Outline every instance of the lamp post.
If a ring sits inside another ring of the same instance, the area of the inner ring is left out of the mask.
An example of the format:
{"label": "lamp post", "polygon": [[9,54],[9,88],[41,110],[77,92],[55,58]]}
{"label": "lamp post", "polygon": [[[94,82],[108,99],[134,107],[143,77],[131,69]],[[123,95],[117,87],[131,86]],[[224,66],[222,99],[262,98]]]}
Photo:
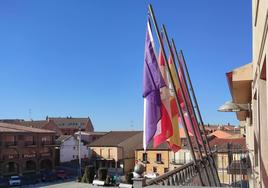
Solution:
{"label": "lamp post", "polygon": [[219,107],[218,111],[221,112],[234,112],[247,111],[251,112],[251,108],[250,103],[245,104],[241,104],[235,103],[232,101],[228,101],[226,102],[221,106]]}

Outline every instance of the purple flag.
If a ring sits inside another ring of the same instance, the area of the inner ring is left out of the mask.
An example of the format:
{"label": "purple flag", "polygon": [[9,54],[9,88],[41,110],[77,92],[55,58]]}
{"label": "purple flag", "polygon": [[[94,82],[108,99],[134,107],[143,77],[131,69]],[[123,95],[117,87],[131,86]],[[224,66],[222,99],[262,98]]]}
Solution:
{"label": "purple flag", "polygon": [[165,83],[161,75],[154,50],[152,34],[149,19],[147,23],[147,28],[145,46],[144,72],[143,83],[143,87],[144,109],[144,125],[143,146],[145,151],[150,141],[153,137],[156,131],[158,122],[161,118],[161,105],[160,88],[165,86]]}

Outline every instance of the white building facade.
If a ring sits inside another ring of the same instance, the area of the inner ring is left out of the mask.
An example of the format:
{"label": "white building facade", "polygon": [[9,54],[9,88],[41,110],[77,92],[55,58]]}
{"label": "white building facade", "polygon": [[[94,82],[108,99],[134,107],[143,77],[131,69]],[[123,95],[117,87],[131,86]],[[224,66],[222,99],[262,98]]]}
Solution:
{"label": "white building facade", "polygon": [[[67,162],[71,162],[69,161],[75,160],[79,158],[79,140],[73,136],[71,136],[67,135],[69,136],[63,136],[58,139],[61,143],[60,144],[60,163]],[[88,158],[89,152],[88,148],[81,142],[80,151],[81,149],[81,159],[85,159]]]}

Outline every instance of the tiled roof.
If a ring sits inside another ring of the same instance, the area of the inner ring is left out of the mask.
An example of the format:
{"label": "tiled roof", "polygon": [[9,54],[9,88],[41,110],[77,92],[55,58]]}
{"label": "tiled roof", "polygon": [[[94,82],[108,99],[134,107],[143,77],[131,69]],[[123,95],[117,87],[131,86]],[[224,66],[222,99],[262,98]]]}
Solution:
{"label": "tiled roof", "polygon": [[227,138],[233,135],[234,134],[232,134],[229,132],[224,131],[220,130],[216,130],[216,131],[210,134],[210,136],[213,135],[218,138]]}
{"label": "tiled roof", "polygon": [[[86,135],[90,136],[99,135],[104,135],[108,133],[109,132],[91,132],[81,131],[81,135]],[[79,131],[75,133],[75,134],[79,134]]]}
{"label": "tiled roof", "polygon": [[60,136],[59,138],[57,138],[55,142],[57,143],[55,144],[60,144],[66,140],[72,137],[72,135],[64,135]]}
{"label": "tiled roof", "polygon": [[49,122],[45,120],[40,120],[38,121],[22,121],[14,123],[17,124],[29,127],[37,128],[41,128]]}
{"label": "tiled roof", "polygon": [[100,138],[96,140],[90,144],[88,145],[92,147],[113,146],[118,146],[124,141],[130,138],[131,137],[141,133],[143,131],[111,131],[109,132]]}
{"label": "tiled roof", "polygon": [[81,118],[67,117],[47,117],[47,120],[53,120],[55,124],[56,124],[60,127],[73,128],[79,128],[81,126],[82,128],[86,128],[84,127],[86,126],[88,122],[90,126],[90,127],[94,128],[93,127],[92,123],[89,117],[85,118]]}
{"label": "tiled roof", "polygon": [[216,146],[219,152],[226,152],[228,149],[228,143],[231,144],[234,151],[237,150],[246,150],[246,140],[243,136],[242,138],[232,138],[234,139],[226,138],[216,138],[212,139],[209,143],[211,147],[211,148]]}
{"label": "tiled roof", "polygon": [[53,131],[42,129],[35,128],[24,126],[8,123],[0,123],[0,132],[25,132],[42,133],[56,133]]}

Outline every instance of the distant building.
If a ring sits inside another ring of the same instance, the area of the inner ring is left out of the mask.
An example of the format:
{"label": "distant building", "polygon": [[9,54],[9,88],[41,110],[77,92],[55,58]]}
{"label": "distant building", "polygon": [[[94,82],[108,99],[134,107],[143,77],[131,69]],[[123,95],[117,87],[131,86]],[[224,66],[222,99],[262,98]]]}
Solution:
{"label": "distant building", "polygon": [[47,121],[52,120],[60,129],[63,135],[74,135],[75,133],[75,132],[79,131],[80,128],[82,130],[80,131],[94,132],[94,128],[91,121],[89,117],[85,118],[64,117],[63,117],[47,117],[46,119]]}
{"label": "distant building", "polygon": [[29,127],[42,129],[54,131],[56,132],[56,137],[58,137],[62,135],[62,132],[60,128],[55,124],[53,120],[41,120],[37,121],[18,121],[13,123],[16,124],[25,126]]}
{"label": "distant building", "polygon": [[[73,136],[69,135],[63,135],[56,139],[56,144],[59,145],[59,155],[60,163],[65,162],[71,162],[69,161],[75,160],[79,158],[79,140]],[[87,145],[86,147],[82,141],[81,143],[80,149],[81,153],[81,159],[87,159],[88,157],[89,151]]]}
{"label": "distant building", "polygon": [[37,173],[43,170],[53,170],[55,166],[54,160],[55,156],[54,145],[55,136],[55,132],[47,130],[23,126],[18,125],[9,123],[0,123],[0,176],[22,175],[32,173]]}
{"label": "distant building", "polygon": [[[150,142],[145,153],[142,144],[137,147],[135,153],[135,157],[136,163],[142,163],[145,168],[145,174],[150,176],[150,175],[154,176],[155,175],[161,175],[167,172],[183,165],[191,161],[192,160],[191,158],[190,151],[188,148],[185,134],[183,128],[180,128],[180,136],[182,145],[182,149],[175,153],[171,151],[167,143],[165,142],[161,144],[156,148],[153,147],[153,141]],[[192,136],[191,132],[189,136]]]}
{"label": "distant building", "polygon": [[248,163],[249,159],[247,154],[246,143],[246,139],[242,136],[240,134],[240,139],[238,136],[234,138],[218,138],[216,137],[209,142],[211,148],[216,149],[217,152],[215,157],[215,161],[218,168],[218,173],[220,180],[223,185],[229,185],[233,182],[235,182],[242,179],[242,180],[246,180],[248,179],[247,172],[248,167],[249,169]]}
{"label": "distant building", "polygon": [[142,131],[111,131],[104,135],[100,138],[89,144],[90,152],[91,153],[90,158],[91,161],[97,169],[101,167],[105,167],[108,168],[109,173],[126,173],[132,171],[134,167],[135,163],[135,149],[138,145],[142,144],[143,136]]}
{"label": "distant building", "polygon": [[[86,143],[88,144],[100,138],[109,132],[89,132],[81,131],[81,140]],[[79,135],[79,131],[74,134],[76,138],[77,137],[79,136]]]}

